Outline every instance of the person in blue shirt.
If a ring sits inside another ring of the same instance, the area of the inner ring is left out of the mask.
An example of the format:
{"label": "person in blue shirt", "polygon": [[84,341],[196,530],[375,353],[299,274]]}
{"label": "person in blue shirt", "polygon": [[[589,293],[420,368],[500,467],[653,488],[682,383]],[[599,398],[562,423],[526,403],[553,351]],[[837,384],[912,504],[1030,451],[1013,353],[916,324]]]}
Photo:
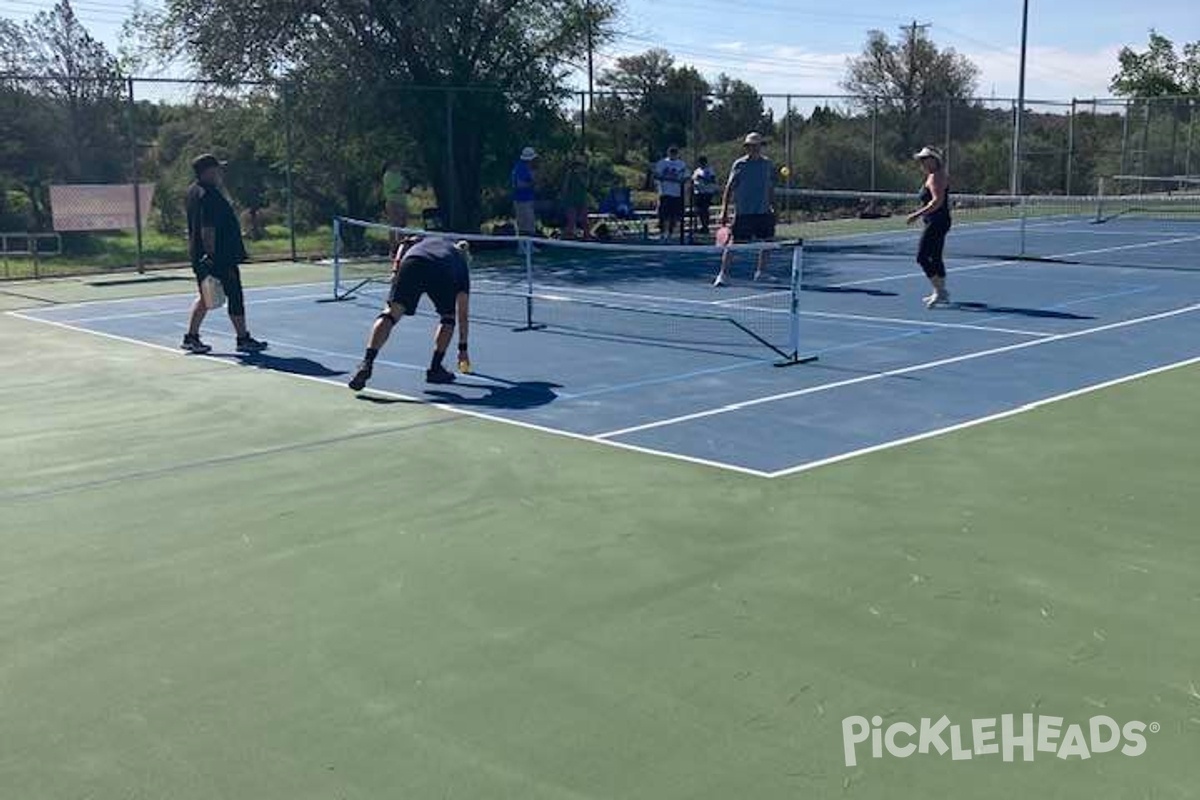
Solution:
{"label": "person in blue shirt", "polygon": [[525,147],[511,173],[516,230],[519,235],[536,236],[537,225],[535,209],[535,181],[538,155],[533,147]]}

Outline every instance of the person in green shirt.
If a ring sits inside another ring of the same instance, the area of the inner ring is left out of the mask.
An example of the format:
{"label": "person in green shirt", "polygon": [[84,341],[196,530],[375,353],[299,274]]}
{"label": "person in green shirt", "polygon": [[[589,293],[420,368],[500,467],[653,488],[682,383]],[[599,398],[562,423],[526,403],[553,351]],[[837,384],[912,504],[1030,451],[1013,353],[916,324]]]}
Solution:
{"label": "person in green shirt", "polygon": [[567,166],[560,198],[565,216],[565,225],[564,236],[569,239],[580,238],[589,238],[588,216],[589,210],[589,199],[586,162],[581,156],[571,160]]}

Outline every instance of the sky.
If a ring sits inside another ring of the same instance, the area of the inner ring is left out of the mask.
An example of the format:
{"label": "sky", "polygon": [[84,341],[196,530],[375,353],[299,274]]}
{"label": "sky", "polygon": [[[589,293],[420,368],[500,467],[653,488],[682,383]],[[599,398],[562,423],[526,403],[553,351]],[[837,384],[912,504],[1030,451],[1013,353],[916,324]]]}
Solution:
{"label": "sky", "polygon": [[[596,68],[610,66],[617,57],[659,45],[711,78],[723,72],[751,83],[762,93],[837,94],[847,58],[860,51],[868,30],[875,28],[896,36],[902,24],[930,24],[926,34],[941,47],[953,47],[980,66],[979,96],[1013,97],[1017,94],[1020,32],[1021,0],[923,0],[919,2],[868,0],[842,10],[825,0],[624,0],[619,39],[602,47]],[[1108,84],[1117,66],[1116,54],[1123,45],[1143,47],[1152,26],[1178,43],[1200,40],[1200,15],[1195,0],[1030,0],[1027,96],[1032,99],[1064,100],[1108,96]],[[121,22],[128,15],[134,0],[73,0],[78,15],[97,37],[115,50]],[[0,0],[0,16],[21,21],[53,5],[52,0]]]}

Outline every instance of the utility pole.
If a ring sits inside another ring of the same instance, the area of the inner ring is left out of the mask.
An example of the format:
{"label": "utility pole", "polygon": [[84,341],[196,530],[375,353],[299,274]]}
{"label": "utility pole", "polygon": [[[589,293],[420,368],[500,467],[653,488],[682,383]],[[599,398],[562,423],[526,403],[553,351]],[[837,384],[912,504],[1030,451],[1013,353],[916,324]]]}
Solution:
{"label": "utility pole", "polygon": [[903,103],[907,113],[907,119],[905,120],[906,134],[910,136],[916,133],[917,126],[914,119],[916,99],[916,89],[917,85],[916,76],[917,67],[916,52],[918,38],[923,32],[931,27],[929,23],[919,25],[914,18],[910,26],[901,26],[901,30],[908,33],[908,46],[909,66],[907,80],[906,96]]}
{"label": "utility pole", "polygon": [[1029,2],[1024,0],[1023,5],[1018,96],[1014,125],[1014,137],[1012,151],[1011,194],[1015,196],[1021,193],[1022,137],[1023,118],[1025,107],[1026,68],[1027,50],[1028,16]]}
{"label": "utility pole", "polygon": [[916,46],[919,35],[924,31],[930,28],[932,24],[918,24],[914,19],[909,26],[901,26],[901,30],[908,32],[909,36],[909,81],[912,82],[916,69]]}
{"label": "utility pole", "polygon": [[585,6],[587,45],[588,96],[588,111],[592,112],[594,101],[594,24],[591,0],[587,0]]}

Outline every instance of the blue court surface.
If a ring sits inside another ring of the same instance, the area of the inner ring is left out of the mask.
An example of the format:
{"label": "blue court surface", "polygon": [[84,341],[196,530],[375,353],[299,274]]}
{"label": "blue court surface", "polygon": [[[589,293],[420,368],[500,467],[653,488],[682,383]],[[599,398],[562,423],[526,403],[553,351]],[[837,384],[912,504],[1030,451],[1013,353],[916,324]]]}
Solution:
{"label": "blue court surface", "polygon": [[[1200,224],[1144,219],[1098,227],[1073,219],[1029,228],[1041,251],[1065,261],[1010,261],[963,256],[962,252],[986,252],[991,226],[954,230],[947,250],[953,306],[928,312],[921,304],[929,286],[911,258],[851,247],[806,256],[801,299],[801,351],[819,356],[818,362],[779,369],[776,355],[729,326],[706,320],[681,319],[587,307],[575,323],[518,333],[508,324],[477,320],[471,331],[471,349],[476,372],[445,388],[424,384],[433,320],[426,315],[402,321],[379,359],[370,389],[359,398],[345,390],[348,414],[357,403],[422,401],[464,413],[771,478],[1025,410],[1039,404],[1200,358]],[[379,288],[344,302],[327,302],[332,286],[317,284],[248,291],[249,318],[254,335],[272,342],[268,354],[238,358],[224,314],[211,316],[204,331],[214,357],[342,385],[361,357],[364,340],[379,308]],[[778,314],[777,300],[787,292],[786,280],[749,281],[750,263],[736,264],[734,287],[715,291],[708,285],[715,263],[686,278],[654,269],[590,272],[586,254],[564,262],[555,289],[564,295],[700,308],[747,307]],[[21,317],[177,351],[191,297],[176,295],[47,307],[18,313]],[[877,239],[915,248],[915,233],[890,231]]]}

